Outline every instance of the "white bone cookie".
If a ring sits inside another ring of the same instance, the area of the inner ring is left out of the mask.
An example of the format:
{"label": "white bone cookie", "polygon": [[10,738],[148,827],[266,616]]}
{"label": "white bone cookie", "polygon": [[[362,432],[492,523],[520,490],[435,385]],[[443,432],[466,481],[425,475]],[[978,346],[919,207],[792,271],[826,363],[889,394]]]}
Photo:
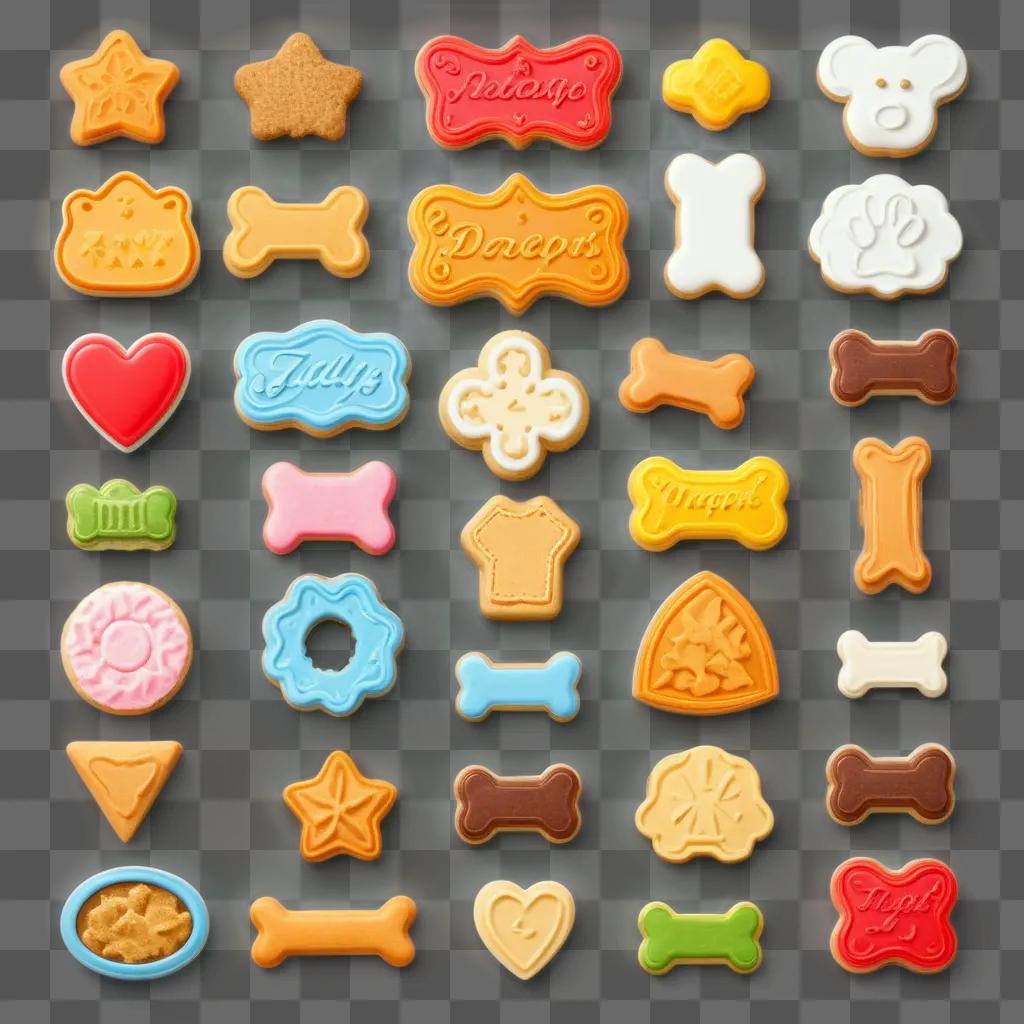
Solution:
{"label": "white bone cookie", "polygon": [[759,161],[749,154],[735,153],[715,165],[697,154],[687,153],[673,159],[666,171],[665,186],[669,196],[676,205],[676,247],[666,263],[664,275],[667,288],[678,297],[692,299],[716,289],[736,298],[748,298],[758,293],[764,283],[764,267],[754,248],[754,207],[765,188],[765,172]]}
{"label": "white bone cookie", "polygon": [[844,104],[843,126],[850,143],[859,151],[870,156],[909,157],[928,146],[937,132],[938,108],[963,93],[968,77],[967,61],[963,51],[952,39],[934,34],[921,37],[907,46],[889,46],[878,48],[860,36],[845,36],[832,41],[822,52],[817,69],[818,85],[830,99]]}
{"label": "white bone cookie", "polygon": [[940,697],[947,689],[947,678],[942,666],[948,647],[945,637],[936,631],[927,632],[914,641],[869,641],[860,631],[848,630],[839,637],[836,650],[842,663],[838,678],[838,688],[842,694],[852,699],[862,697],[870,689],[914,688],[928,698]]}

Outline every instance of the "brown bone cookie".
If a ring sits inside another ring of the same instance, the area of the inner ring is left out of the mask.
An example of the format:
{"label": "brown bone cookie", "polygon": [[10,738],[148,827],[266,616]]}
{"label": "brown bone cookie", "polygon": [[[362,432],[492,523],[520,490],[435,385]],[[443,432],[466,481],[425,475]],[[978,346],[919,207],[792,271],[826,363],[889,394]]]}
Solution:
{"label": "brown bone cookie", "polygon": [[923,824],[939,824],[950,818],[955,804],[954,783],[956,768],[955,760],[946,748],[936,743],[928,743],[920,746],[907,756],[874,757],[857,745],[847,744],[834,751],[826,765],[827,786],[826,803],[829,814],[837,823],[850,826],[858,824],[874,813],[907,813]]}
{"label": "brown bone cookie", "polygon": [[499,832],[537,831],[551,843],[567,843],[578,833],[581,823],[579,804],[581,781],[577,771],[565,764],[559,763],[551,766],[540,776],[498,776],[479,764],[467,766],[454,779],[454,792],[456,800],[455,827],[458,834],[466,843],[482,844]]}

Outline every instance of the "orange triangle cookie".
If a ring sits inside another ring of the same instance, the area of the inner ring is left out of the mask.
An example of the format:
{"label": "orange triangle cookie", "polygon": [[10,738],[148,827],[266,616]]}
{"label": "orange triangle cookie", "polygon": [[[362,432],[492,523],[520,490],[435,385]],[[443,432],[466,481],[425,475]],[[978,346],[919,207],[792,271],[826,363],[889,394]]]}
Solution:
{"label": "orange triangle cookie", "polygon": [[66,749],[69,759],[118,837],[126,843],[132,838],[165,785],[181,755],[182,745],[176,741],[119,742],[110,741],[78,741],[68,744]]}

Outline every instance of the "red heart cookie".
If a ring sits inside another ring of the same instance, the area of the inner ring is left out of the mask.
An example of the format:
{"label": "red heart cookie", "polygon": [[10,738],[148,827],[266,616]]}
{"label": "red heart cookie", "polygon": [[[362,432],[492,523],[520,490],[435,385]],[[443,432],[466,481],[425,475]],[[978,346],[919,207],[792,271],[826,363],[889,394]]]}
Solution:
{"label": "red heart cookie", "polygon": [[63,379],[68,392],[81,413],[104,438],[124,452],[131,452],[143,444],[160,429],[176,408],[187,388],[191,368],[188,350],[178,339],[168,334],[154,333],[141,337],[126,350],[114,338],[101,334],[82,335],[65,352],[62,365]]}

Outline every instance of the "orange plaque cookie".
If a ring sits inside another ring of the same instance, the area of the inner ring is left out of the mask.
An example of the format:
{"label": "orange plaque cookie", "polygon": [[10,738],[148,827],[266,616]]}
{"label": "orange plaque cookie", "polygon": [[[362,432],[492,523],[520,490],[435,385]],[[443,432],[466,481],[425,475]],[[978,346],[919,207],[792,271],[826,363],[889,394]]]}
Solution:
{"label": "orange plaque cookie", "polygon": [[63,223],[55,245],[54,261],[59,275],[70,287],[85,294],[101,297],[154,297],[175,293],[186,287],[196,275],[200,260],[199,242],[191,220],[191,199],[182,189],[172,186],[156,189],[132,171],[114,173],[98,190],[78,189],[68,195],[63,202]]}
{"label": "orange plaque cookie", "polygon": [[543,294],[557,294],[588,306],[604,306],[617,300],[627,288],[630,272],[622,243],[628,226],[628,208],[619,194],[607,186],[593,185],[563,194],[550,194],[540,191],[525,177],[517,172],[493,193],[482,195],[447,184],[431,186],[420,192],[409,207],[408,224],[415,245],[409,268],[411,287],[423,300],[436,305],[452,305],[483,295],[494,297],[518,316]]}
{"label": "orange plaque cookie", "polygon": [[63,65],[59,79],[75,105],[70,130],[71,139],[79,146],[89,146],[119,137],[152,144],[163,141],[165,134],[164,102],[179,80],[179,69],[173,62],[146,57],[132,36],[119,28],[109,33],[92,56]]}
{"label": "orange plaque cookie", "polygon": [[922,593],[930,586],[933,570],[923,548],[923,481],[931,466],[931,449],[923,437],[907,437],[894,448],[875,438],[865,438],[858,443],[853,452],[853,464],[861,480],[859,514],[864,533],[863,549],[854,567],[854,581],[864,593],[875,594],[896,583],[911,593]]}
{"label": "orange plaque cookie", "polygon": [[663,710],[697,715],[716,715],[746,710],[776,698],[780,686],[772,642],[758,614],[745,597],[723,578],[707,570],[692,576],[664,601],[644,633],[634,668],[633,693],[635,699]]}
{"label": "orange plaque cookie", "polygon": [[479,569],[479,602],[482,613],[489,618],[512,620],[546,620],[555,618],[560,613],[563,600],[563,575],[565,562],[579,544],[580,528],[550,497],[540,496],[525,502],[515,502],[500,494],[489,500],[464,527],[461,536],[462,547]]}

